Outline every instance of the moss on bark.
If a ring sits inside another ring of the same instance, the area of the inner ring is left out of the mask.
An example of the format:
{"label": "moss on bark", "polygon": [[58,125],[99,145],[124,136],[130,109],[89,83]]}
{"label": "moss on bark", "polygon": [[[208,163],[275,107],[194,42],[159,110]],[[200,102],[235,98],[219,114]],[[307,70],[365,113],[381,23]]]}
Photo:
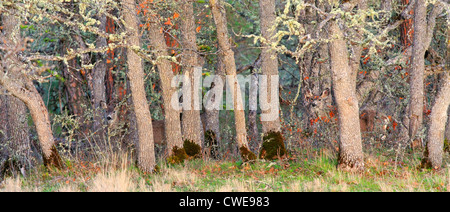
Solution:
{"label": "moss on bark", "polygon": [[184,148],[179,148],[178,146],[174,146],[174,148],[172,150],[172,155],[167,159],[168,163],[173,164],[177,164],[184,163],[184,162],[188,157],[188,155],[186,153]]}
{"label": "moss on bark", "polygon": [[197,158],[201,156],[201,147],[197,144],[190,140],[186,139],[184,142],[183,147],[186,153],[189,157]]}
{"label": "moss on bark", "polygon": [[284,144],[284,140],[282,135],[280,131],[276,132],[270,131],[263,137],[263,141],[259,156],[260,159],[266,159],[271,160],[283,158],[286,154],[286,149]]}

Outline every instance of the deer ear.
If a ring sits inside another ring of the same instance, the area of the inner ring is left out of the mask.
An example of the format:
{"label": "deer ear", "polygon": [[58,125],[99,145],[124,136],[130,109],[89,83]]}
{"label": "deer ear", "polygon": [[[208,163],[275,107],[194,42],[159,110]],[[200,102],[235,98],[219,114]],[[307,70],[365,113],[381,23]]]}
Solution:
{"label": "deer ear", "polygon": [[330,93],[328,88],[324,90],[321,95],[321,98],[324,98],[330,95],[328,94]]}
{"label": "deer ear", "polygon": [[102,100],[101,102],[100,100],[100,106],[104,109],[108,109],[106,102]]}

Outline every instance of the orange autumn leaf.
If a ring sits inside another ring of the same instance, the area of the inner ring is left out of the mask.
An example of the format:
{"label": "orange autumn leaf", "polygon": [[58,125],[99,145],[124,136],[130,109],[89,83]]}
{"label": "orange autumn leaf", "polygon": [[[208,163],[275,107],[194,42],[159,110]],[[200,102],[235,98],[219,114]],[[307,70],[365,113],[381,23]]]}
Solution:
{"label": "orange autumn leaf", "polygon": [[198,26],[196,29],[196,31],[198,34],[201,29],[201,26]]}
{"label": "orange autumn leaf", "polygon": [[168,25],[172,25],[171,20],[172,19],[168,18],[168,21],[167,21],[163,24]]}
{"label": "orange autumn leaf", "polygon": [[180,16],[176,11],[173,16],[174,19],[178,18]]}
{"label": "orange autumn leaf", "polygon": [[329,114],[331,118],[335,115],[334,114],[331,110],[329,113]]}
{"label": "orange autumn leaf", "polygon": [[397,124],[394,120],[393,123],[393,130],[395,130],[395,129],[397,125]]}
{"label": "orange autumn leaf", "polygon": [[107,64],[111,63],[111,60],[107,59],[106,62]]}

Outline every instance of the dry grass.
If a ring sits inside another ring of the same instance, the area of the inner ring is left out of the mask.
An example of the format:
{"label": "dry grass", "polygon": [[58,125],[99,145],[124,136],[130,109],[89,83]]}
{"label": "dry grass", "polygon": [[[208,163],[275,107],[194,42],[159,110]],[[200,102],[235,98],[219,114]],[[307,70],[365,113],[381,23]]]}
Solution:
{"label": "dry grass", "polygon": [[381,156],[367,156],[366,161],[366,172],[356,174],[341,172],[335,168],[336,162],[335,156],[328,154],[322,154],[313,159],[299,159],[273,162],[259,161],[251,165],[240,162],[226,161],[217,162],[200,160],[189,161],[182,165],[175,166],[160,162],[161,172],[154,174],[143,174],[130,163],[127,155],[112,155],[105,161],[93,164],[89,163],[73,162],[64,170],[52,170],[42,169],[29,173],[27,178],[19,177],[7,177],[0,185],[0,191],[16,192],[31,191],[47,191],[70,192],[84,191],[91,192],[103,191],[114,192],[166,192],[189,191],[238,192],[246,192],[259,191],[270,192],[274,191],[319,192],[374,191],[388,192],[397,191],[413,192],[422,191],[450,191],[450,170],[447,166],[438,172],[429,170],[420,170],[413,167],[417,163],[416,159],[406,160],[406,164],[395,162],[387,157]]}

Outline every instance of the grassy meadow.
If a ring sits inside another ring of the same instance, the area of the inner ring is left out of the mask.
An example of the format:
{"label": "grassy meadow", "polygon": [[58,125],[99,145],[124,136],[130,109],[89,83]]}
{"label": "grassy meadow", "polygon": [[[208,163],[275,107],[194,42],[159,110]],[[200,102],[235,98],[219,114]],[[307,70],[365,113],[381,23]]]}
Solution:
{"label": "grassy meadow", "polygon": [[[360,191],[391,192],[450,191],[450,168],[447,166],[440,170],[419,169],[421,153],[409,153],[389,155],[389,153],[373,152],[367,155],[365,159],[366,170],[362,173],[350,173],[342,172],[336,169],[337,155],[331,151],[314,151],[308,155],[290,153],[285,159],[272,161],[258,160],[251,163],[244,163],[238,159],[225,159],[217,161],[206,159],[193,159],[180,164],[174,165],[161,161],[159,165],[160,169],[158,173],[152,174],[141,173],[134,164],[130,163],[127,155],[111,155],[96,163],[74,160],[66,160],[66,166],[63,170],[49,169],[41,167],[29,172],[24,175],[12,174],[6,177],[0,185],[0,191],[12,192],[17,191],[74,192],[114,191],[123,192],[196,192],[200,191],[215,192],[343,192]],[[449,158],[447,152],[445,158]]]}

